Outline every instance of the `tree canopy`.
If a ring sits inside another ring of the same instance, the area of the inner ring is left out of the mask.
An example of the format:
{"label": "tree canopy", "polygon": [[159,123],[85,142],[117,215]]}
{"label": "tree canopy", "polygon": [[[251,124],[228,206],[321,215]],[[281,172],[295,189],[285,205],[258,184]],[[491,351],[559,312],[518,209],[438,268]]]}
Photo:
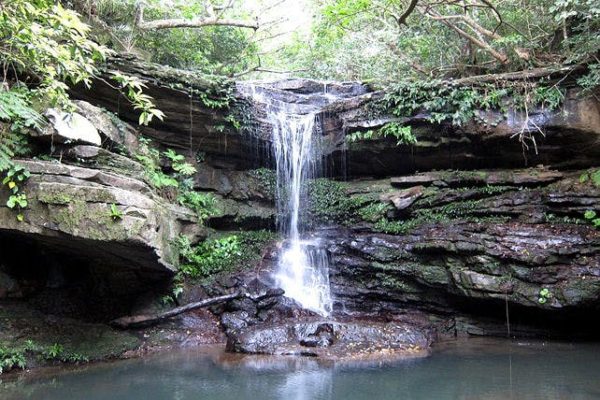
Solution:
{"label": "tree canopy", "polygon": [[305,36],[298,35],[284,49],[280,58],[273,62],[297,68],[307,68],[312,76],[331,79],[353,79],[398,80],[410,77],[455,77],[516,70],[563,64],[590,64],[592,73],[581,82],[590,85],[598,84],[598,56],[600,48],[600,4],[595,0],[513,0],[499,1],[477,0],[314,0],[312,4],[315,15],[312,30]]}

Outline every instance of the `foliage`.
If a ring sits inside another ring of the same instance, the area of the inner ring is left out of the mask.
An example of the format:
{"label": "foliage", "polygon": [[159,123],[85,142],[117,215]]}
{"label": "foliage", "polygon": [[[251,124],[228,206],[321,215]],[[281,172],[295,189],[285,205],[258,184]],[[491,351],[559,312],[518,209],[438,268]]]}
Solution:
{"label": "foliage", "polygon": [[[10,128],[0,123],[0,171],[9,168],[12,163],[11,159],[23,151],[27,128],[40,128],[45,123],[38,111],[49,106],[61,108],[71,112],[74,108],[67,93],[69,86],[80,83],[89,88],[93,78],[99,74],[97,64],[111,54],[111,50],[89,39],[90,28],[82,21],[77,13],[52,0],[13,0],[3,3],[0,9],[0,68],[3,78],[0,94],[0,121],[7,122]],[[118,81],[135,108],[141,111],[140,124],[148,124],[154,117],[162,118],[162,113],[154,107],[150,97],[142,93],[143,84],[135,78],[116,73],[113,78]]]}
{"label": "foliage", "polygon": [[[152,147],[152,143],[149,139],[141,138],[139,150],[135,155],[136,159],[145,167],[145,173],[148,180],[156,189],[170,189],[176,193],[173,197],[177,199],[178,203],[195,211],[200,221],[202,221],[217,212],[217,203],[216,199],[212,194],[198,192],[193,189],[193,181],[189,178],[197,172],[196,168],[191,164],[187,162],[184,156],[177,153],[173,150],[169,149],[161,153],[158,149]],[[164,159],[170,164],[171,174],[164,172],[160,162]]]}
{"label": "foliage", "polygon": [[[600,13],[596,0],[536,0],[525,2],[511,0],[500,2],[475,1],[469,2],[419,0],[414,9],[410,11],[410,0],[312,0],[311,5],[314,16],[312,29],[306,33],[298,33],[271,61],[275,66],[306,70],[305,75],[322,79],[395,81],[413,78],[425,79],[457,77],[526,69],[533,67],[588,63],[593,66],[598,66],[597,54],[600,47]],[[593,67],[589,74],[579,80],[582,85],[597,85],[600,81],[599,68]],[[409,11],[405,19],[400,16]]]}
{"label": "foliage", "polygon": [[32,108],[31,101],[31,93],[24,85],[16,85],[8,90],[0,89],[0,171],[4,171],[12,166],[12,158],[17,155],[23,155],[26,151],[26,128],[41,128],[44,123],[42,116]]}
{"label": "foliage", "polygon": [[30,173],[28,170],[21,166],[13,164],[5,173],[2,183],[11,193],[6,203],[6,206],[11,209],[17,211],[17,220],[21,222],[24,220],[24,216],[22,212],[23,209],[27,208],[28,202],[26,194],[21,192],[21,184],[25,182],[30,177]]}
{"label": "foliage", "polygon": [[390,137],[396,139],[396,145],[398,146],[402,144],[416,144],[417,140],[412,131],[411,126],[404,126],[394,122],[386,124],[377,131],[370,130],[366,131],[356,131],[346,136],[346,140],[350,142],[355,142],[361,140],[370,140],[380,138]]}
{"label": "foliage", "polygon": [[347,184],[327,179],[316,179],[308,182],[308,209],[305,217],[307,224],[312,225],[320,223],[328,223],[346,221],[352,220],[357,207],[357,200],[347,195]]}
{"label": "foliage", "polygon": [[217,201],[215,197],[210,193],[202,193],[191,190],[182,190],[177,199],[180,204],[189,208],[195,211],[200,221],[201,222],[210,216],[215,214],[218,212]]}
{"label": "foliage", "polygon": [[120,88],[136,110],[140,110],[138,122],[141,125],[147,125],[155,118],[162,120],[164,119],[164,113],[155,107],[152,97],[142,92],[146,86],[140,79],[134,76],[128,76],[118,72],[114,72],[112,76],[113,80],[120,84]]}
{"label": "foliage", "polygon": [[592,223],[596,228],[600,228],[600,218],[595,211],[591,210],[589,210],[584,213],[584,218]]}
{"label": "foliage", "polygon": [[580,175],[579,179],[580,183],[583,183],[590,182],[597,187],[600,187],[600,169],[595,169],[597,170],[591,170],[586,172],[581,175]]}
{"label": "foliage", "polygon": [[184,261],[180,267],[181,274],[194,278],[201,277],[205,277],[220,271],[226,270],[232,265],[235,258],[241,256],[240,243],[237,235],[232,235],[217,239],[209,239],[196,246],[192,246],[188,238],[184,236],[180,236],[176,242],[180,252],[180,255]]}
{"label": "foliage", "polygon": [[553,4],[548,8],[554,17],[555,22],[564,28],[563,35],[566,36],[562,48],[566,57],[566,62],[580,64],[585,63],[589,63],[589,69],[588,73],[578,79],[578,83],[586,89],[592,89],[600,86],[600,61],[597,56],[600,51],[600,7],[597,0],[554,0]]}
{"label": "foliage", "polygon": [[552,293],[546,288],[542,288],[539,293],[538,303],[543,304],[547,303],[548,300],[553,297]]}
{"label": "foliage", "polygon": [[264,189],[269,193],[274,194],[276,189],[277,179],[276,172],[271,169],[263,167],[249,171],[250,175],[257,179],[260,187]]}
{"label": "foliage", "polygon": [[181,236],[177,239],[176,244],[179,250],[182,263],[181,262],[179,282],[185,277],[196,278],[204,278],[225,271],[232,271],[240,267],[247,267],[261,257],[266,244],[275,239],[276,235],[272,232],[264,230],[258,231],[242,231],[235,234],[222,237],[209,239],[196,245],[192,245],[187,237]]}
{"label": "foliage", "polygon": [[151,140],[144,138],[140,138],[140,145],[138,151],[135,155],[135,158],[144,166],[146,177],[153,186],[158,189],[169,187],[177,188],[179,185],[178,181],[174,178],[169,176],[163,172],[160,164],[161,160],[161,154],[159,150],[151,146]]}
{"label": "foliage", "polygon": [[[225,26],[207,26],[200,29],[177,28],[173,29],[142,31],[134,27],[137,0],[97,0],[92,2],[80,1],[72,2],[90,21],[96,28],[96,37],[107,45],[120,51],[134,53],[155,62],[172,66],[177,68],[192,69],[206,73],[229,76],[248,69],[259,51],[259,47],[253,40],[253,31]],[[175,0],[167,3],[156,0],[148,0],[145,7],[145,19],[149,20],[169,18],[180,18],[190,20],[206,14],[208,2],[203,0]],[[229,9],[224,10],[226,18],[247,17],[243,1],[235,1]]]}
{"label": "foliage", "polygon": [[500,121],[484,121],[479,112],[490,110],[498,110],[505,112],[510,108],[520,110],[538,107],[554,110],[560,106],[564,98],[564,94],[562,90],[556,87],[537,86],[518,84],[499,86],[488,84],[477,86],[459,86],[437,81],[419,81],[417,82],[401,82],[391,85],[383,98],[372,106],[372,112],[376,113],[389,112],[398,117],[410,117],[420,112],[427,112],[430,122],[438,123],[449,120],[453,124],[459,126],[471,120],[475,120],[492,125],[496,124]]}
{"label": "foliage", "polygon": [[[600,169],[596,169],[594,170],[590,170],[580,175],[579,180],[580,183],[590,183],[596,187],[600,187]],[[592,210],[587,210],[584,214],[584,219],[588,221],[592,224],[597,228],[600,228],[600,216],[597,215],[596,211]]]}
{"label": "foliage", "polygon": [[61,356],[64,351],[64,350],[63,346],[57,343],[54,343],[54,344],[43,350],[42,354],[45,359],[50,360],[57,359]]}
{"label": "foliage", "polygon": [[0,344],[0,374],[16,368],[25,369],[27,366],[27,355],[37,355],[38,358],[47,361],[53,361],[77,363],[82,362],[89,362],[88,358],[78,353],[66,351],[63,345],[56,343],[49,345],[41,345],[36,343],[31,340],[26,340],[22,345],[12,348],[8,348]]}
{"label": "foliage", "polygon": [[78,353],[67,351],[62,344],[56,343],[49,345],[41,345],[27,339],[24,346],[24,351],[38,355],[42,359],[48,361],[70,362],[72,363],[87,362],[90,360],[85,356]]}
{"label": "foliage", "polygon": [[73,84],[82,82],[89,87],[93,76],[97,74],[96,62],[104,60],[111,51],[88,39],[89,27],[81,21],[77,13],[64,7],[59,3],[49,0],[26,1],[22,0],[12,0],[8,2],[4,2],[0,8],[0,56],[5,74],[12,70],[35,77],[37,85],[34,92],[40,99],[53,105],[69,106],[66,81]]}
{"label": "foliage", "polygon": [[[524,116],[521,130],[517,135],[525,151],[531,143],[537,154],[537,143],[534,133],[544,134],[543,130],[534,123],[529,117],[530,110],[541,109],[554,110],[561,106],[564,99],[564,90],[556,86],[546,86],[543,82],[537,83],[518,82],[514,83],[481,84],[476,86],[466,86],[440,81],[433,80],[413,82],[403,81],[389,85],[384,96],[369,105],[369,112],[373,118],[390,114],[401,119],[413,117],[418,114],[423,114],[432,123],[449,122],[458,127],[472,120],[486,126],[497,126],[510,110],[520,111]],[[350,141],[386,136],[396,137],[399,143],[416,143],[416,139],[409,128],[397,123],[388,123],[376,134],[371,131],[353,133],[348,137]],[[499,111],[498,117],[489,120],[487,111]]]}
{"label": "foliage", "polygon": [[26,367],[26,361],[24,352],[6,348],[0,345],[0,374],[6,371],[9,371],[16,368],[25,369]]}
{"label": "foliage", "polygon": [[117,221],[122,220],[123,216],[123,212],[116,206],[117,205],[113,203],[110,205],[109,216],[112,221]]}
{"label": "foliage", "polygon": [[177,154],[173,149],[169,149],[162,154],[171,162],[172,169],[182,176],[190,176],[194,175],[197,171],[195,167],[194,167],[189,163],[185,161],[185,157],[183,155]]}

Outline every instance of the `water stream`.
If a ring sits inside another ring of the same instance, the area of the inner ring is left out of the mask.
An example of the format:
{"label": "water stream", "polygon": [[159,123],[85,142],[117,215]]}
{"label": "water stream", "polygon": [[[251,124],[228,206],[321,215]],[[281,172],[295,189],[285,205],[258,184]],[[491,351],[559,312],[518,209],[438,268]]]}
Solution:
{"label": "water stream", "polygon": [[[311,180],[321,176],[323,159],[321,138],[319,132],[318,107],[303,107],[295,103],[278,99],[271,95],[272,91],[260,86],[251,85],[244,87],[256,103],[264,106],[267,120],[272,128],[272,139],[276,164],[278,224],[285,239],[278,258],[278,266],[275,277],[278,286],[285,290],[286,296],[295,300],[305,308],[325,316],[331,314],[332,302],[329,282],[328,261],[327,252],[318,246],[318,241],[312,240],[305,235],[302,211],[309,199],[308,185]],[[335,97],[324,92],[321,97],[327,102],[334,101]]]}

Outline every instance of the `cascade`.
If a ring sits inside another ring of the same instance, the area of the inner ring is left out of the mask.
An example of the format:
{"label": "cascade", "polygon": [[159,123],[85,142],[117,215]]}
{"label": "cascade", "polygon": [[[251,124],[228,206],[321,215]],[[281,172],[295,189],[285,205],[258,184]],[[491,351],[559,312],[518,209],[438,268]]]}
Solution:
{"label": "cascade", "polygon": [[271,125],[277,181],[276,192],[279,228],[285,239],[278,258],[277,270],[274,277],[278,286],[285,290],[286,296],[295,300],[305,308],[325,316],[331,314],[332,304],[329,282],[328,253],[319,246],[318,240],[306,237],[302,209],[307,205],[309,181],[322,175],[323,158],[317,111],[313,108],[301,107],[296,104],[283,101],[270,96],[268,91],[259,86],[249,85],[244,88],[255,101],[265,107],[267,121]]}

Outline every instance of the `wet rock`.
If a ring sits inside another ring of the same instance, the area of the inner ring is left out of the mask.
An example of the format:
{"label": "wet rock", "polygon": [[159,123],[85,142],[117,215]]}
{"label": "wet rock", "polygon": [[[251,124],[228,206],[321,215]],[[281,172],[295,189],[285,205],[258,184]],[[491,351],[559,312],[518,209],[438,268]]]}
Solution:
{"label": "wet rock", "polygon": [[417,183],[424,186],[434,185],[437,186],[450,186],[454,187],[461,186],[465,187],[470,186],[501,185],[526,186],[543,186],[555,182],[564,177],[564,173],[558,171],[550,170],[541,167],[523,170],[516,170],[498,171],[488,170],[466,171],[435,171],[407,176],[390,178],[390,182],[393,187],[410,187]]}
{"label": "wet rock", "polygon": [[250,315],[245,311],[236,311],[234,312],[226,312],[221,315],[221,322],[225,329],[229,331],[239,331],[245,328],[249,325]]}
{"label": "wet rock", "polygon": [[255,316],[257,312],[257,304],[252,299],[248,298],[243,298],[241,299],[237,299],[232,301],[228,303],[228,309],[235,311],[244,311],[247,316]]}
{"label": "wet rock", "polygon": [[411,206],[422,194],[423,190],[423,186],[418,186],[402,191],[397,191],[385,194],[380,196],[380,201],[391,201],[397,210],[403,210]]}
{"label": "wet rock", "polygon": [[321,357],[336,358],[352,357],[362,353],[368,353],[381,349],[387,349],[395,351],[425,350],[429,347],[432,338],[428,330],[409,325],[397,323],[385,323],[373,321],[356,321],[344,322],[325,320],[319,320],[294,322],[289,319],[286,324],[278,325],[263,324],[247,328],[233,335],[229,335],[227,347],[229,351],[258,354],[317,356]]}

